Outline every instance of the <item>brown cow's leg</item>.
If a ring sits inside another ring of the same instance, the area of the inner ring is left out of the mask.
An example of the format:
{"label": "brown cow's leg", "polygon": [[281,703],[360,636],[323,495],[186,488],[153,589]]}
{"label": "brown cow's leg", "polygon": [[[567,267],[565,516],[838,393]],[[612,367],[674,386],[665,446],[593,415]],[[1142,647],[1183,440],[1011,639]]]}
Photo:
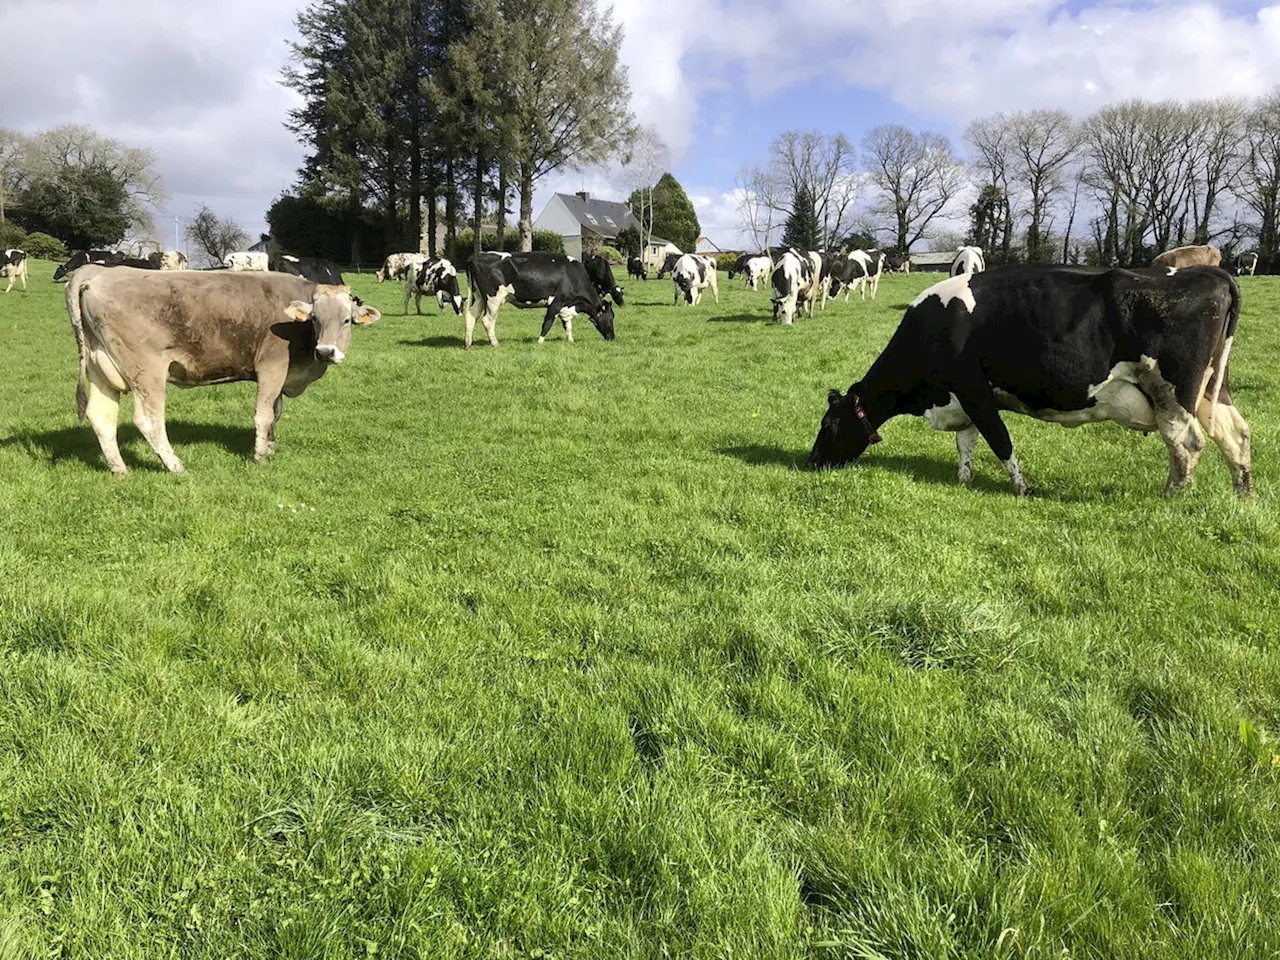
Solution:
{"label": "brown cow's leg", "polygon": [[[1232,402],[1229,393],[1224,386],[1217,408],[1217,417],[1213,416],[1213,403],[1206,397],[1202,397],[1197,406],[1197,419],[1221,450],[1228,463],[1231,473],[1235,492],[1242,496],[1250,496],[1252,492],[1251,433],[1249,426]],[[1210,433],[1210,422],[1214,427]]]}
{"label": "brown cow's leg", "polygon": [[169,471],[173,473],[184,473],[185,469],[170,445],[165,426],[165,375],[163,370],[159,376],[148,375],[134,384],[134,423]]}
{"label": "brown cow's leg", "polygon": [[1165,490],[1166,496],[1173,496],[1181,492],[1189,482],[1205,444],[1205,438],[1196,420],[1177,400],[1174,386],[1162,377],[1155,359],[1143,356],[1137,366],[1136,377],[1138,385],[1151,400],[1158,428],[1169,452],[1169,477]]}
{"label": "brown cow's leg", "polygon": [[85,414],[95,433],[108,468],[114,474],[122,476],[128,472],[119,452],[116,435],[118,419],[120,393],[103,376],[91,361],[87,366],[88,397]]}
{"label": "brown cow's leg", "polygon": [[274,427],[282,411],[282,403],[283,377],[260,374],[255,409],[255,431],[254,460],[258,463],[265,463],[275,450]]}

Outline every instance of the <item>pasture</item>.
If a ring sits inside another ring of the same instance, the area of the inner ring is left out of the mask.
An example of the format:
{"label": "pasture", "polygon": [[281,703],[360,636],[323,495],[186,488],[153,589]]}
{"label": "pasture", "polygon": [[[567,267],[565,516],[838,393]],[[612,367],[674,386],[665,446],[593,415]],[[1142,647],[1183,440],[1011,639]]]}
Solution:
{"label": "pasture", "polygon": [[253,384],[169,391],[169,436],[190,474],[170,477],[122,412],[121,445],[131,476],[108,476],[89,426],[75,422],[75,347],[50,263],[32,262],[30,293],[0,297],[6,359],[0,401],[0,957],[239,957],[1256,958],[1280,952],[1280,450],[1280,279],[1247,277],[1231,387],[1253,430],[1257,498],[1241,503],[1212,444],[1184,496],[1166,501],[1164,444],[1109,424],[1070,430],[1006,415],[1035,498],[1015,499],[1002,466],[980,445],[971,490],[956,485],[954,440],[909,417],[890,422],[859,466],[825,474],[801,472],[831,386],[848,387],[886,343],[908,300],[939,276],[885,277],[877,302],[839,302],[788,329],[768,322],[768,296],[721,277],[721,304],[673,308],[670,281],[628,282],[613,344],[580,318],[570,347],[559,327],[537,347],[541,311],[501,310],[498,348],[461,349],[461,317],[400,317],[402,285],[351,279],[383,319],[356,332],[348,360],[286,406],[272,463],[253,465]]}

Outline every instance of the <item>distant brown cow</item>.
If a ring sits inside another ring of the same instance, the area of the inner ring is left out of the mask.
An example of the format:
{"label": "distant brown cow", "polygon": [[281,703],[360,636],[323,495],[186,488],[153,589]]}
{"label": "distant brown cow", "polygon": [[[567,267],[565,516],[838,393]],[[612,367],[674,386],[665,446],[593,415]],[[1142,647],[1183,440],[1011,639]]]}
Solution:
{"label": "distant brown cow", "polygon": [[134,422],[169,471],[185,472],[168,441],[164,420],[166,382],[188,387],[246,380],[257,380],[254,459],[263,463],[275,449],[274,427],[282,412],[282,396],[297,397],[331,365],[342,362],[351,341],[351,323],[375,323],[380,312],[359,302],[346,286],[319,285],[298,277],[268,272],[155,271],[91,265],[75,270],[66,289],[66,304],[80,352],[80,368],[77,395],[79,416],[90,420],[111,473],[126,474],[116,439],[120,394],[134,392]]}
{"label": "distant brown cow", "polygon": [[1211,245],[1193,245],[1175,248],[1159,255],[1152,262],[1152,267],[1164,267],[1181,268],[1195,266],[1220,266],[1221,256],[1219,249]]}

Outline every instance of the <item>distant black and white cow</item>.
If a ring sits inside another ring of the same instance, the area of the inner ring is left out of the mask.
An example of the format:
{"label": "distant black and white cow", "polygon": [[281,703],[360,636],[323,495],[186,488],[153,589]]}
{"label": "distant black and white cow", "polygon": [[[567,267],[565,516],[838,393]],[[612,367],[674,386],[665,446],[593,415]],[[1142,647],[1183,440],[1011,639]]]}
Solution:
{"label": "distant black and white cow", "polygon": [[617,285],[610,265],[603,256],[595,255],[585,258],[583,262],[588,274],[596,288],[602,296],[610,296],[616,305],[623,306],[624,289]]}
{"label": "distant black and white cow", "polygon": [[910,255],[899,250],[894,249],[885,252],[885,268],[891,272],[910,273],[911,264]]}
{"label": "distant black and white cow", "polygon": [[119,265],[125,260],[125,255],[119,251],[101,250],[77,250],[72,253],[67,261],[58,267],[53,276],[54,281],[64,279],[80,267],[91,263],[107,266],[114,266]]}
{"label": "distant black and white cow", "polygon": [[1237,276],[1248,275],[1254,277],[1259,258],[1258,253],[1255,251],[1239,255],[1237,259],[1236,272]]}
{"label": "distant black and white cow", "polygon": [[957,249],[957,254],[953,261],[949,271],[951,276],[979,273],[985,271],[985,261],[982,248],[974,246],[962,246]]}
{"label": "distant black and white cow", "polygon": [[1232,402],[1227,367],[1240,310],[1240,292],[1232,276],[1217,268],[1123,270],[1030,266],[990,274],[960,275],[931,286],[910,305],[892,339],[864,377],[843,395],[833,389],[808,463],[815,468],[840,466],[855,460],[880,437],[878,431],[890,418],[905,414],[922,415],[934,430],[957,432],[960,483],[971,480],[973,454],[980,434],[1005,466],[1017,495],[1030,492],[999,412],[1009,410],[1067,426],[1106,420],[1143,432],[1158,430],[1167,445],[1170,466],[1166,494],[1176,494],[1188,483],[1205,443],[1202,425],[1226,456],[1237,494],[1248,495],[1252,488],[1250,428]]}
{"label": "distant black and white cow", "polygon": [[389,280],[403,278],[418,271],[423,263],[430,259],[427,255],[409,252],[390,254],[385,259],[383,264],[375,274],[375,278],[379,284]]}
{"label": "distant black and white cow", "polygon": [[[886,254],[877,250],[855,250],[849,254],[849,258],[858,262],[862,269],[863,275],[859,282],[861,299],[865,300],[869,289],[871,296],[871,300],[875,300],[878,293],[878,287],[887,259]],[[851,292],[847,291],[846,300]]]}
{"label": "distant black and white cow", "polygon": [[188,258],[181,251],[155,251],[147,255],[147,259],[154,269],[169,271],[180,271],[188,269]]}
{"label": "distant black and white cow", "polygon": [[672,270],[674,297],[673,303],[678,304],[682,297],[688,305],[699,305],[703,290],[710,288],[716,304],[718,304],[717,266],[715,260],[708,256],[693,254],[685,254],[678,259]]}
{"label": "distant black and white cow", "polygon": [[257,251],[236,251],[226,255],[223,260],[224,266],[231,271],[246,272],[265,272],[269,270],[269,258],[267,252]]}
{"label": "distant black and white cow", "polygon": [[665,276],[673,271],[676,264],[684,254],[682,253],[668,253],[665,258],[663,264],[660,268],[658,274],[658,279],[662,280]]}
{"label": "distant black and white cow", "polygon": [[160,268],[156,262],[149,258],[124,257],[117,263],[112,265],[145,270],[159,270]]}
{"label": "distant black and white cow", "polygon": [[422,264],[417,273],[406,276],[403,313],[407,315],[410,295],[414,296],[416,313],[421,316],[421,300],[424,295],[436,298],[439,313],[443,315],[446,300],[452,304],[456,314],[461,315],[463,311],[463,301],[461,296],[455,267],[449,260],[442,258],[429,258]]}
{"label": "distant black and white cow", "polygon": [[25,252],[19,249],[11,248],[0,253],[0,273],[7,281],[7,285],[4,291],[5,295],[12,289],[16,280],[21,279],[23,292],[27,291],[27,258]]}
{"label": "distant black and white cow", "polygon": [[318,284],[345,285],[338,266],[331,261],[321,258],[295,256],[283,254],[277,258],[274,268],[276,272],[297,276]]}
{"label": "distant black and white cow", "polygon": [[753,291],[758,290],[759,286],[769,275],[771,264],[769,257],[765,254],[742,254],[728,272],[728,277],[731,281],[737,273],[743,274],[746,283]]}
{"label": "distant black and white cow", "polygon": [[613,307],[611,303],[600,295],[582,263],[564,255],[536,252],[514,254],[487,252],[478,255],[468,262],[466,269],[470,290],[465,312],[465,348],[470,349],[475,321],[480,318],[492,346],[497,346],[496,319],[499,307],[507,300],[521,307],[543,306],[547,309],[538,343],[544,342],[557,317],[562,321],[569,342],[573,342],[572,318],[584,314],[597,328],[606,341],[615,339]]}
{"label": "distant black and white cow", "polygon": [[813,317],[813,303],[817,299],[821,283],[822,263],[820,255],[815,253],[802,253],[793,249],[783,254],[776,263],[772,276],[772,292],[773,318],[784,324],[792,324],[796,315]]}
{"label": "distant black and white cow", "polygon": [[630,256],[627,263],[629,277],[635,278],[643,280],[647,280],[647,272],[644,264],[640,257],[636,256]]}

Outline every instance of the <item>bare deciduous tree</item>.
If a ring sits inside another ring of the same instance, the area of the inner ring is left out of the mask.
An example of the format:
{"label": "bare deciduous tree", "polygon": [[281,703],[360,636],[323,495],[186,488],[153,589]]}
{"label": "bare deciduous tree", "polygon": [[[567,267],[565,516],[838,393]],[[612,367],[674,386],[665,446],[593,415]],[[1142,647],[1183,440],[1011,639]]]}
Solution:
{"label": "bare deciduous tree", "polygon": [[627,185],[632,187],[633,195],[638,195],[639,210],[632,209],[640,225],[641,250],[643,255],[651,242],[653,226],[653,190],[662,174],[671,167],[671,155],[668,147],[654,126],[638,127],[634,143],[622,161]]}
{"label": "bare deciduous tree", "polygon": [[1069,113],[1059,110],[1036,110],[1016,114],[1009,118],[1007,130],[1012,162],[1011,175],[1026,197],[1028,222],[1026,240],[1028,262],[1051,260],[1054,255],[1044,242],[1051,226],[1051,215],[1055,201],[1065,188],[1066,178],[1065,173],[1075,154],[1079,143],[1079,132]]}
{"label": "bare deciduous tree", "polygon": [[220,264],[229,253],[243,249],[248,240],[248,235],[232,217],[220,218],[206,205],[202,204],[187,225],[186,232],[187,239],[206,255],[212,263]]}
{"label": "bare deciduous tree", "polygon": [[926,235],[933,221],[943,213],[968,181],[963,166],[954,154],[950,141],[942,135],[930,131],[916,132],[900,125],[882,125],[867,131],[862,146],[867,169],[879,195],[874,212],[893,218],[896,246],[904,252]]}
{"label": "bare deciduous tree", "polygon": [[[965,133],[965,138],[975,152],[974,166],[982,175],[986,185],[992,189],[991,197],[1000,197],[1001,203],[998,220],[992,223],[990,228],[992,235],[1000,237],[1000,261],[1009,261],[1013,234],[1013,216],[1011,198],[1010,170],[1012,149],[1009,118],[1003,112],[971,122]],[[997,259],[989,255],[994,251],[988,251],[988,260]]]}
{"label": "bare deciduous tree", "polygon": [[850,227],[850,218],[858,187],[853,144],[842,134],[827,137],[817,132],[787,131],[775,139],[772,145],[768,177],[781,186],[787,208],[792,213],[796,197],[811,197],[821,231],[820,244],[824,249],[835,247]]}
{"label": "bare deciduous tree", "polygon": [[1244,147],[1244,159],[1235,194],[1258,218],[1258,254],[1267,269],[1274,269],[1280,259],[1280,86],[1254,106],[1248,117]]}
{"label": "bare deciduous tree", "polygon": [[751,166],[740,170],[734,183],[737,189],[740,230],[751,237],[756,250],[770,253],[773,245],[773,235],[785,218],[786,209],[782,187],[772,167]]}

